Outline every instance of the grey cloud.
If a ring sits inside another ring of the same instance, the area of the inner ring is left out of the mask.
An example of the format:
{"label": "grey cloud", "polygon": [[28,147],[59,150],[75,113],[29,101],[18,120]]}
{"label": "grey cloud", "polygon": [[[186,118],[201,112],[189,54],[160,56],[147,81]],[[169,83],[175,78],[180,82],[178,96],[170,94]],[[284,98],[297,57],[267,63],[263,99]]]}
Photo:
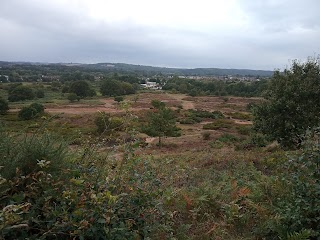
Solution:
{"label": "grey cloud", "polygon": [[281,31],[287,31],[292,29],[298,27],[309,29],[315,29],[319,30],[320,24],[319,17],[320,1],[316,0],[295,1],[289,0],[283,0],[279,1],[275,0],[243,0],[241,6],[252,22],[263,27],[265,30],[278,32]]}
{"label": "grey cloud", "polygon": [[13,0],[2,0],[0,11],[0,26],[5,35],[0,46],[0,60],[13,60],[59,62],[124,62],[138,64],[156,65],[176,67],[219,67],[242,68],[269,69],[280,68],[287,63],[288,59],[305,58],[309,55],[320,52],[318,41],[320,35],[318,15],[317,11],[320,7],[320,1],[307,0],[302,2],[285,0],[281,1],[244,0],[240,1],[241,7],[248,19],[248,26],[231,31],[222,27],[219,31],[178,29],[169,26],[155,27],[138,25],[128,20],[112,24],[90,18],[82,5],[75,5],[70,7],[55,5],[53,1],[27,0],[23,1]]}

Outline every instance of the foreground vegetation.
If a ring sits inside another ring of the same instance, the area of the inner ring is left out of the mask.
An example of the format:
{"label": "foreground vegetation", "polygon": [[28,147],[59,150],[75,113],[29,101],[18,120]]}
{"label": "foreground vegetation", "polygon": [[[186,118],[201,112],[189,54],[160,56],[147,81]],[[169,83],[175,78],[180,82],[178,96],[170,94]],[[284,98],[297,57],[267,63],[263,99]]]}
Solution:
{"label": "foreground vegetation", "polygon": [[[316,239],[320,237],[320,151],[318,121],[293,122],[296,127],[299,138],[299,144],[288,144],[280,139],[296,140],[285,135],[286,131],[274,131],[284,126],[292,126],[288,117],[283,125],[277,117],[272,124],[272,114],[281,115],[281,107],[273,108],[278,96],[273,90],[278,88],[268,87],[271,98],[263,99],[259,98],[209,97],[189,97],[185,95],[150,92],[145,92],[114,99],[113,94],[105,93],[109,98],[99,97],[100,84],[90,84],[90,91],[77,95],[76,103],[68,101],[67,96],[57,93],[51,84],[40,87],[45,95],[41,98],[34,96],[31,100],[7,102],[9,92],[21,84],[11,88],[2,84],[0,143],[0,239],[212,239]],[[281,76],[284,82],[279,81],[280,86],[293,76],[300,77],[298,68],[294,68],[283,75],[276,73],[275,78]],[[76,109],[80,104],[82,110],[71,114],[55,114],[55,110]],[[292,102],[292,89],[288,92],[279,103]],[[303,65],[303,76],[309,76],[308,69],[313,71],[319,66],[315,63],[314,68]],[[261,114],[264,110],[269,114],[265,124]],[[102,111],[94,113],[84,111],[106,108],[106,113]],[[112,81],[113,86],[129,87],[116,81]],[[301,88],[297,80],[294,90],[307,89]],[[38,85],[23,84],[29,87],[39,89]],[[318,75],[314,74],[311,80],[319,80]],[[293,108],[289,111],[298,111],[295,116],[299,116],[299,109]],[[63,84],[56,88],[63,90]],[[98,95],[90,95],[94,90]]]}
{"label": "foreground vegetation", "polygon": [[36,130],[32,135],[26,134],[11,135],[2,129],[0,148],[2,170],[1,185],[1,233],[3,239],[19,239],[28,237],[45,239],[78,237],[85,239],[168,239],[172,238],[183,239],[248,239],[261,238],[276,239],[280,237],[286,240],[295,235],[310,237],[319,234],[319,181],[320,177],[319,166],[320,153],[318,135],[311,132],[303,150],[286,155],[280,150],[267,150],[255,149],[250,151],[230,152],[225,148],[219,149],[212,148],[202,152],[148,157],[144,155],[140,156],[136,154],[140,143],[138,139],[122,144],[118,150],[124,154],[117,160],[112,152],[97,152],[97,143],[77,148],[77,151],[70,151],[68,144],[58,137],[48,133],[42,134],[43,129]]}

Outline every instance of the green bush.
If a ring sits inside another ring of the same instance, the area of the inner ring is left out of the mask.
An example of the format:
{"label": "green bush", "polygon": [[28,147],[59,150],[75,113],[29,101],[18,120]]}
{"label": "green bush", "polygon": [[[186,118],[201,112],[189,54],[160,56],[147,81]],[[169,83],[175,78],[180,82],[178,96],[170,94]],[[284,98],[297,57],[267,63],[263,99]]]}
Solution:
{"label": "green bush", "polygon": [[0,115],[2,114],[6,114],[9,109],[8,102],[4,99],[0,97]]}
{"label": "green bush", "polygon": [[216,119],[220,119],[224,118],[224,116],[220,111],[208,112],[210,111],[201,110],[197,110],[199,109],[195,110],[192,109],[188,111],[192,114],[190,115],[200,118],[207,118]]}
{"label": "green bush", "polygon": [[44,98],[45,94],[43,90],[41,89],[37,89],[39,90],[36,90],[35,94],[37,98]]}
{"label": "green bush", "polygon": [[110,134],[113,132],[120,131],[122,130],[124,126],[124,122],[122,118],[117,117],[113,117],[109,114],[107,114],[103,112],[96,116],[94,121],[97,128],[97,132],[99,133],[103,133]]}
{"label": "green bush", "polygon": [[193,117],[186,117],[188,118],[181,119],[179,120],[180,124],[193,124],[201,122],[201,118]]}
{"label": "green bush", "polygon": [[123,100],[125,99],[121,96],[116,96],[115,98],[114,96],[114,101],[119,102],[125,101]]}
{"label": "green bush", "polygon": [[212,112],[201,110],[196,110],[190,109],[192,110],[188,110],[185,114],[185,117],[184,117],[178,121],[182,124],[193,124],[201,122],[202,120],[207,118],[214,119],[220,119],[224,118],[224,116],[220,111],[216,111]]}
{"label": "green bush", "polygon": [[159,109],[166,107],[166,104],[163,102],[159,100],[155,99],[151,101],[151,104],[154,108]]}
{"label": "green bush", "polygon": [[78,102],[80,99],[80,97],[76,95],[78,94],[73,93],[70,93],[69,95],[68,93],[67,99],[71,102],[73,102],[77,100]]}
{"label": "green bush", "polygon": [[254,124],[255,129],[268,136],[273,140],[277,140],[282,147],[289,149],[299,148],[306,130],[310,128],[319,126],[320,112],[320,70],[319,59],[310,59],[304,63],[294,61],[290,69],[285,69],[284,72],[276,71],[271,79],[265,101],[257,105],[253,108]]}
{"label": "green bush", "polygon": [[37,114],[41,114],[44,113],[44,109],[45,109],[43,105],[38,103],[33,103],[28,107],[33,108],[35,109]]}
{"label": "green bush", "polygon": [[0,166],[5,166],[5,170],[3,170],[2,175],[6,178],[11,179],[15,175],[17,168],[22,175],[27,175],[40,170],[38,163],[43,160],[50,161],[50,173],[58,173],[58,171],[64,163],[63,163],[67,150],[67,145],[59,138],[50,134],[45,134],[35,133],[31,136],[27,134],[15,136],[8,133],[1,129],[0,134]]}
{"label": "green bush", "polygon": [[252,116],[250,114],[241,112],[236,112],[228,114],[233,118],[242,120],[246,120],[248,121],[252,119]]}
{"label": "green bush", "polygon": [[23,120],[29,120],[37,117],[43,113],[44,111],[44,106],[42,104],[36,103],[32,103],[31,105],[27,107],[23,107],[18,113],[18,117]]}
{"label": "green bush", "polygon": [[[0,156],[7,158],[1,162],[0,191],[1,195],[0,202],[0,214],[1,218],[0,229],[0,239],[7,239],[129,239],[149,239],[154,231],[164,224],[166,212],[162,210],[157,200],[161,194],[159,190],[160,182],[154,176],[153,169],[146,163],[137,158],[126,159],[131,162],[121,164],[116,175],[111,175],[112,171],[105,170],[106,162],[101,163],[104,167],[100,168],[97,154],[91,155],[90,160],[76,157],[70,162],[64,153],[68,148],[61,146],[61,141],[50,136],[46,137],[42,135],[11,136],[3,132],[0,141]],[[27,164],[29,171],[22,171],[20,163],[32,161],[32,165]],[[14,167],[21,169],[17,171]]]}
{"label": "green bush", "polygon": [[231,134],[225,133],[216,139],[218,140],[216,141],[219,141],[223,143],[232,143],[238,141],[238,138],[235,136]]}
{"label": "green bush", "polygon": [[214,121],[214,122],[206,124],[203,127],[203,129],[217,130],[222,128],[226,128],[228,129],[232,127],[233,123],[233,121],[232,120],[224,119],[218,119]]}
{"label": "green bush", "polygon": [[23,107],[18,113],[18,117],[23,120],[30,120],[36,117],[37,113],[36,109],[29,107]]}
{"label": "green bush", "polygon": [[277,229],[280,235],[284,235],[288,233],[298,232],[305,229],[312,230],[316,237],[320,238],[320,154],[319,133],[313,132],[308,132],[307,139],[303,144],[303,151],[295,155],[289,157],[288,161],[279,166],[280,178],[278,179],[284,188],[280,193],[275,203],[277,212],[279,214],[281,221]]}
{"label": "green bush", "polygon": [[31,100],[35,98],[35,95],[33,89],[27,86],[21,85],[13,85],[12,88],[9,89],[9,94],[8,99],[10,102],[27,100]]}
{"label": "green bush", "polygon": [[269,140],[265,135],[258,133],[252,133],[249,138],[242,142],[236,145],[236,150],[249,150],[254,148],[265,147],[266,147],[269,142]]}
{"label": "green bush", "polygon": [[250,135],[250,134],[252,130],[252,126],[250,124],[249,126],[243,125],[238,125],[240,126],[236,126],[236,130],[237,130],[239,134],[244,135]]}

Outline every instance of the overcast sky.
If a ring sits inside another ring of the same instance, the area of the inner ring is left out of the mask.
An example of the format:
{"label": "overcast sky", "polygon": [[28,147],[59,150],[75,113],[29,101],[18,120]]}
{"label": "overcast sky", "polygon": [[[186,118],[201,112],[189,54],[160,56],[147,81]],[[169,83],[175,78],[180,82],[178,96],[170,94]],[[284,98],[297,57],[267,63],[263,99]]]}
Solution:
{"label": "overcast sky", "polygon": [[304,60],[309,56],[320,54],[320,0],[175,0],[37,0],[0,0],[0,27],[1,31],[0,52],[0,61],[69,62],[94,63],[101,62],[119,62],[157,66],[194,68],[195,67],[245,68],[272,70],[277,68],[281,69],[290,64],[290,60],[299,59]]}

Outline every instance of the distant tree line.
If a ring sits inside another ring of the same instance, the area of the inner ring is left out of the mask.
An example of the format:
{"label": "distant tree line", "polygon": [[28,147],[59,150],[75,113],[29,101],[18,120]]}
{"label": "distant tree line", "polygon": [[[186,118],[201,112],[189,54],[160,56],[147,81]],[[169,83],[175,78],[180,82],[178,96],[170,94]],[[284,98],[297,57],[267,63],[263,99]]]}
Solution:
{"label": "distant tree line", "polygon": [[239,96],[246,97],[261,96],[263,92],[267,89],[268,80],[263,80],[251,82],[233,81],[232,82],[216,80],[204,81],[189,79],[181,79],[176,77],[176,78],[171,79],[163,86],[163,90],[167,90],[176,91],[182,93],[188,94],[192,96],[207,95],[225,96],[226,95]]}

